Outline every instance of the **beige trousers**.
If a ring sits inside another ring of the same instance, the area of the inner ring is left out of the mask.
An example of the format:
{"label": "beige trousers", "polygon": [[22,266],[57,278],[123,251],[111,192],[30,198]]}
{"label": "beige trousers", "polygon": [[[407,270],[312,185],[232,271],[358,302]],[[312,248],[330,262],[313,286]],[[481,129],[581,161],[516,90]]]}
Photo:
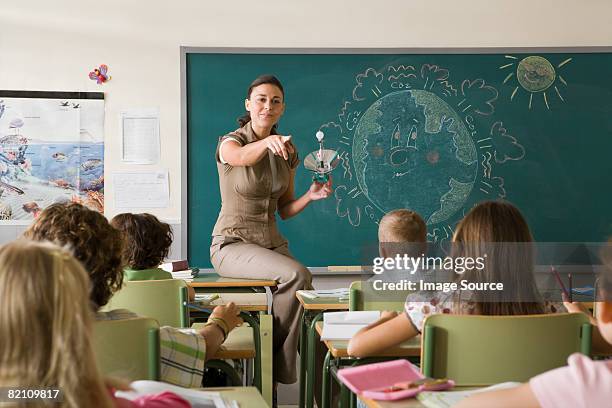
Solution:
{"label": "beige trousers", "polygon": [[286,384],[291,384],[297,382],[296,363],[302,308],[295,295],[297,290],[310,289],[312,278],[309,270],[293,258],[288,249],[287,244],[273,249],[267,249],[255,244],[240,242],[226,244],[216,243],[214,239],[211,248],[211,261],[217,273],[223,277],[259,279],[272,279],[277,281],[277,289],[273,294],[272,312],[273,316],[273,371],[274,381]]}

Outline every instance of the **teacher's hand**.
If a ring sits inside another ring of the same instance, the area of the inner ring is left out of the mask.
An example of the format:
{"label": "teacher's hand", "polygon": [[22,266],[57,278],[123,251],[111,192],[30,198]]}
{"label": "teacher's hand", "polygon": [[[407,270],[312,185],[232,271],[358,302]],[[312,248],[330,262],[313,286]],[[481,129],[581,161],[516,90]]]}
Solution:
{"label": "teacher's hand", "polygon": [[314,182],[311,185],[308,192],[310,200],[314,201],[326,198],[330,196],[333,191],[331,175],[330,175],[329,179],[326,183]]}
{"label": "teacher's hand", "polygon": [[294,152],[293,144],[290,141],[291,135],[286,136],[280,135],[271,135],[263,139],[268,149],[278,156],[282,156],[286,160],[288,159],[288,155]]}

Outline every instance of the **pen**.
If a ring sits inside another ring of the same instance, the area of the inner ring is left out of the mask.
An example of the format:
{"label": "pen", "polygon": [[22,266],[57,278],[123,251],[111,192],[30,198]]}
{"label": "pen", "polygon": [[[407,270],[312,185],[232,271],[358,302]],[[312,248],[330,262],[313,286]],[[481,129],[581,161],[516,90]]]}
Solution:
{"label": "pen", "polygon": [[571,304],[572,300],[572,274],[570,273],[568,273],[569,291],[569,301]]}
{"label": "pen", "polygon": [[562,281],[559,274],[555,268],[551,265],[551,271],[554,275],[558,283],[562,290],[563,294],[564,294],[566,299],[569,300],[571,296],[568,292],[568,291]]}

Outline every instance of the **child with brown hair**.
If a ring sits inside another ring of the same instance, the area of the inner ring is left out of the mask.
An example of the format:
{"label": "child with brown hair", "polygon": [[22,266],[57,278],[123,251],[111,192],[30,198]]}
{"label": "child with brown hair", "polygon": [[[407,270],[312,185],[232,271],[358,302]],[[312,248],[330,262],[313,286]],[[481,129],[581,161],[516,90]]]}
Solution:
{"label": "child with brown hair", "polygon": [[172,279],[172,274],[158,267],[167,256],[173,240],[173,234],[170,226],[151,214],[145,213],[140,214],[122,213],[114,217],[110,222],[113,227],[122,232],[125,240],[123,255],[127,266],[124,270],[124,276],[126,280],[153,280]]}
{"label": "child with brown hair", "polygon": [[[74,252],[75,257],[81,262],[89,274],[93,284],[90,299],[91,310],[95,311],[97,320],[117,320],[130,318],[138,316],[127,310],[122,309],[107,311],[100,310],[121,287],[123,279],[123,266],[122,257],[124,241],[122,234],[108,223],[103,215],[76,203],[58,203],[45,208],[23,235],[27,238],[37,241],[51,241],[57,244],[69,246]],[[163,381],[186,387],[201,387],[205,361],[213,357],[231,330],[242,323],[242,319],[238,316],[239,311],[235,304],[231,303],[225,306],[217,306],[213,311],[207,326],[200,330],[182,329],[165,326],[160,328],[161,350],[161,377]]]}
{"label": "child with brown hair", "polygon": [[[451,255],[453,259],[470,257],[475,258],[484,256],[487,249],[494,249],[485,258],[485,267],[481,269],[471,268],[456,277],[473,283],[502,282],[509,292],[497,298],[484,298],[480,292],[463,291],[459,289],[449,293],[429,292],[419,292],[408,295],[405,305],[405,312],[399,315],[394,312],[383,312],[380,320],[358,332],[349,342],[348,351],[350,355],[360,357],[370,356],[401,343],[419,334],[428,315],[442,313],[493,315],[516,315],[550,313],[558,312],[553,304],[541,302],[533,273],[532,235],[526,222],[519,210],[510,203],[501,201],[487,201],[479,204],[472,209],[457,226],[452,240],[453,244]],[[387,229],[386,224],[381,222],[381,228]]]}
{"label": "child with brown hair", "polygon": [[[594,361],[578,352],[568,357],[568,366],[555,369],[533,377],[529,382],[514,388],[496,391],[477,393],[459,403],[456,408],[479,407],[497,407],[501,408],[530,407],[552,408],[557,407],[600,407],[609,406],[612,399],[612,360]],[[596,304],[596,323],[595,332],[612,347],[612,240],[604,249],[603,259],[606,268],[599,280],[599,300]],[[580,313],[584,310],[575,303],[565,302],[566,308],[571,311]]]}

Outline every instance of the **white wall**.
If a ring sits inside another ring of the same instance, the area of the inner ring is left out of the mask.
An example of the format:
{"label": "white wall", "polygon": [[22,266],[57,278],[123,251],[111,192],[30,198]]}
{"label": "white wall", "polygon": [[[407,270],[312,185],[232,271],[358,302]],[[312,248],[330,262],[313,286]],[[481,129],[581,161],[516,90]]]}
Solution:
{"label": "white wall", "polygon": [[[181,222],[181,198],[187,193],[181,190],[180,135],[181,130],[180,93],[180,46],[218,47],[375,47],[495,47],[612,46],[612,2],[608,0],[577,1],[573,0],[465,0],[377,0],[312,0],[220,1],[192,0],[158,1],[110,0],[100,2],[77,0],[0,0],[0,89],[29,90],[104,91],[106,100],[105,136],[106,215],[114,215],[112,180],[108,176],[115,170],[144,169],[148,166],[126,166],[120,162],[119,111],[135,107],[156,107],[160,109],[162,147],[161,166],[170,170],[171,199],[169,208],[149,211],[174,224]],[[100,87],[87,78],[88,71],[102,63],[109,64],[112,80]],[[14,236],[13,229],[0,229],[0,236]]]}

